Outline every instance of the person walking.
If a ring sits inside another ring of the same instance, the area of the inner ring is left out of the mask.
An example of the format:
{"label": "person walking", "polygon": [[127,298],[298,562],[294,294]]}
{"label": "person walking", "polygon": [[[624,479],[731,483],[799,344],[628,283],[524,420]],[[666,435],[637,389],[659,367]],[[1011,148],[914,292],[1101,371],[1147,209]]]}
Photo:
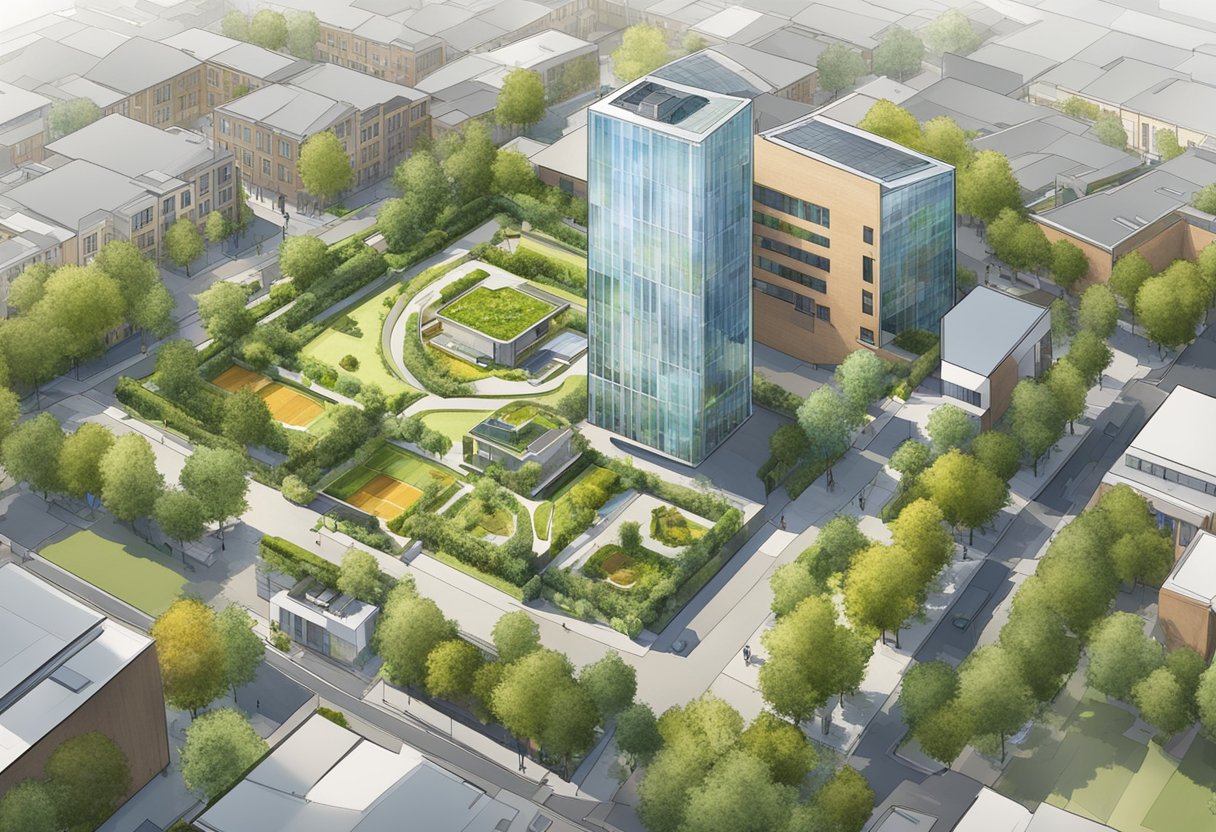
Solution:
{"label": "person walking", "polygon": [[751,650],[750,645],[745,645],[742,652],[743,658],[746,666],[750,666]]}
{"label": "person walking", "polygon": [[864,493],[859,493],[858,499],[859,509],[864,512],[865,508],[865,497]]}
{"label": "person walking", "polygon": [[786,523],[785,516],[783,513],[780,518],[780,529],[785,531],[786,527]]}

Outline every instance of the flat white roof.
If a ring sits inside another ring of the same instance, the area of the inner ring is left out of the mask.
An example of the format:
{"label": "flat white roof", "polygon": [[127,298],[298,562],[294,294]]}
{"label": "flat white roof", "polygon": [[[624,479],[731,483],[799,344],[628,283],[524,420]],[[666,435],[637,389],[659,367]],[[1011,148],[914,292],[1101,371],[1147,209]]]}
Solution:
{"label": "flat white roof", "polygon": [[941,356],[943,361],[985,376],[990,375],[1005,358],[1037,325],[1050,310],[996,289],[980,286],[974,289],[941,319]]}
{"label": "flat white roof", "polygon": [[1162,587],[1212,605],[1216,604],[1216,536],[1200,529],[1177,563]]}
{"label": "flat white roof", "polygon": [[1216,399],[1180,385],[1174,389],[1129,445],[1129,452],[1134,454],[1138,451],[1173,463],[1178,467],[1192,469],[1210,478],[1216,477],[1216,441],[1212,440],[1211,429],[1216,423]]}

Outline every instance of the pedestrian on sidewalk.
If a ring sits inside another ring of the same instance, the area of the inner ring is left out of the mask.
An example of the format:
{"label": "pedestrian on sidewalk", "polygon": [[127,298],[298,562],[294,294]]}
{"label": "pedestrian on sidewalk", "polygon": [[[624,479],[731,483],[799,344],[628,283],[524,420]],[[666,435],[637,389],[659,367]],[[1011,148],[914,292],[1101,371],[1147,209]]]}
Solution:
{"label": "pedestrian on sidewalk", "polygon": [[786,523],[785,516],[783,513],[780,518],[780,529],[785,531],[786,527]]}
{"label": "pedestrian on sidewalk", "polygon": [[859,493],[858,499],[859,509],[864,512],[865,508],[865,497],[864,493]]}
{"label": "pedestrian on sidewalk", "polygon": [[566,623],[564,621],[562,624],[562,628],[564,631],[568,631],[569,629]]}
{"label": "pedestrian on sidewalk", "polygon": [[751,650],[750,645],[745,645],[742,652],[743,658],[746,666],[750,666]]}
{"label": "pedestrian on sidewalk", "polygon": [[969,552],[968,546],[965,544],[963,544],[962,558],[964,561],[968,560],[968,556]]}

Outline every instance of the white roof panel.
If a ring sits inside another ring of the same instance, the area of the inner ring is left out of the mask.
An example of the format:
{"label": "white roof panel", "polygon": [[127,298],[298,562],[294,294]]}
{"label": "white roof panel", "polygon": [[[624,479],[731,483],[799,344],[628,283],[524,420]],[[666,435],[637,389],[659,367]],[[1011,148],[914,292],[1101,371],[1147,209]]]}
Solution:
{"label": "white roof panel", "polygon": [[1211,426],[1216,424],[1216,399],[1179,385],[1169,395],[1130,444],[1129,452],[1140,451],[1197,471],[1210,477],[1216,477],[1216,443],[1211,438]]}

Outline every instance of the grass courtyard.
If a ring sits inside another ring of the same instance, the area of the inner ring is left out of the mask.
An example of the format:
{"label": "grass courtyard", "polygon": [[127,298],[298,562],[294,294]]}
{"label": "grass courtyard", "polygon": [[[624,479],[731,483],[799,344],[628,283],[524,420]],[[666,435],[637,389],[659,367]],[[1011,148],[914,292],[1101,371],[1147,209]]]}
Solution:
{"label": "grass courtyard", "polygon": [[587,261],[585,256],[581,256],[557,245],[549,245],[537,240],[520,236],[518,246],[567,265],[573,266],[585,272],[587,268]]}
{"label": "grass courtyard", "polygon": [[491,411],[470,411],[441,410],[427,412],[420,414],[423,422],[428,428],[435,430],[451,439],[454,445],[459,446],[463,437],[472,427],[481,422],[491,415]]}
{"label": "grass courtyard", "polygon": [[38,552],[42,557],[78,577],[152,616],[160,615],[182,592],[187,580],[169,564],[177,564],[175,559],[138,539],[120,526],[107,531],[99,524],[105,535],[89,530],[81,530],[62,540],[45,546]]}
{"label": "grass courtyard", "polygon": [[511,287],[491,289],[479,285],[441,310],[441,315],[500,341],[509,341],[536,324],[553,311],[554,306]]}
{"label": "grass courtyard", "polygon": [[334,322],[303,348],[302,354],[337,368],[345,355],[353,355],[358,361],[358,367],[355,371],[339,370],[356,377],[364,384],[376,384],[388,395],[404,392],[410,392],[414,389],[402,381],[388,369],[380,353],[383,320],[388,310],[384,299],[397,297],[397,286],[393,285],[384,291],[369,298]]}
{"label": "grass courtyard", "polygon": [[453,474],[423,459],[386,442],[364,462],[348,470],[324,488],[324,492],[385,520],[392,519],[421,499],[428,488],[437,493],[443,493],[456,484],[456,478]]}
{"label": "grass courtyard", "polygon": [[[999,792],[1029,805],[1044,801],[1126,832],[1170,832],[1214,828],[1216,819],[1209,806],[1216,783],[1216,745],[1198,734],[1181,760],[1174,759],[1155,743],[1143,743],[1123,735],[1135,722],[1132,714],[1087,691],[1079,700],[1065,692],[1042,725],[1036,726],[1018,756],[1010,762],[994,787]],[[1060,725],[1059,732],[1052,732],[1047,725]]]}

